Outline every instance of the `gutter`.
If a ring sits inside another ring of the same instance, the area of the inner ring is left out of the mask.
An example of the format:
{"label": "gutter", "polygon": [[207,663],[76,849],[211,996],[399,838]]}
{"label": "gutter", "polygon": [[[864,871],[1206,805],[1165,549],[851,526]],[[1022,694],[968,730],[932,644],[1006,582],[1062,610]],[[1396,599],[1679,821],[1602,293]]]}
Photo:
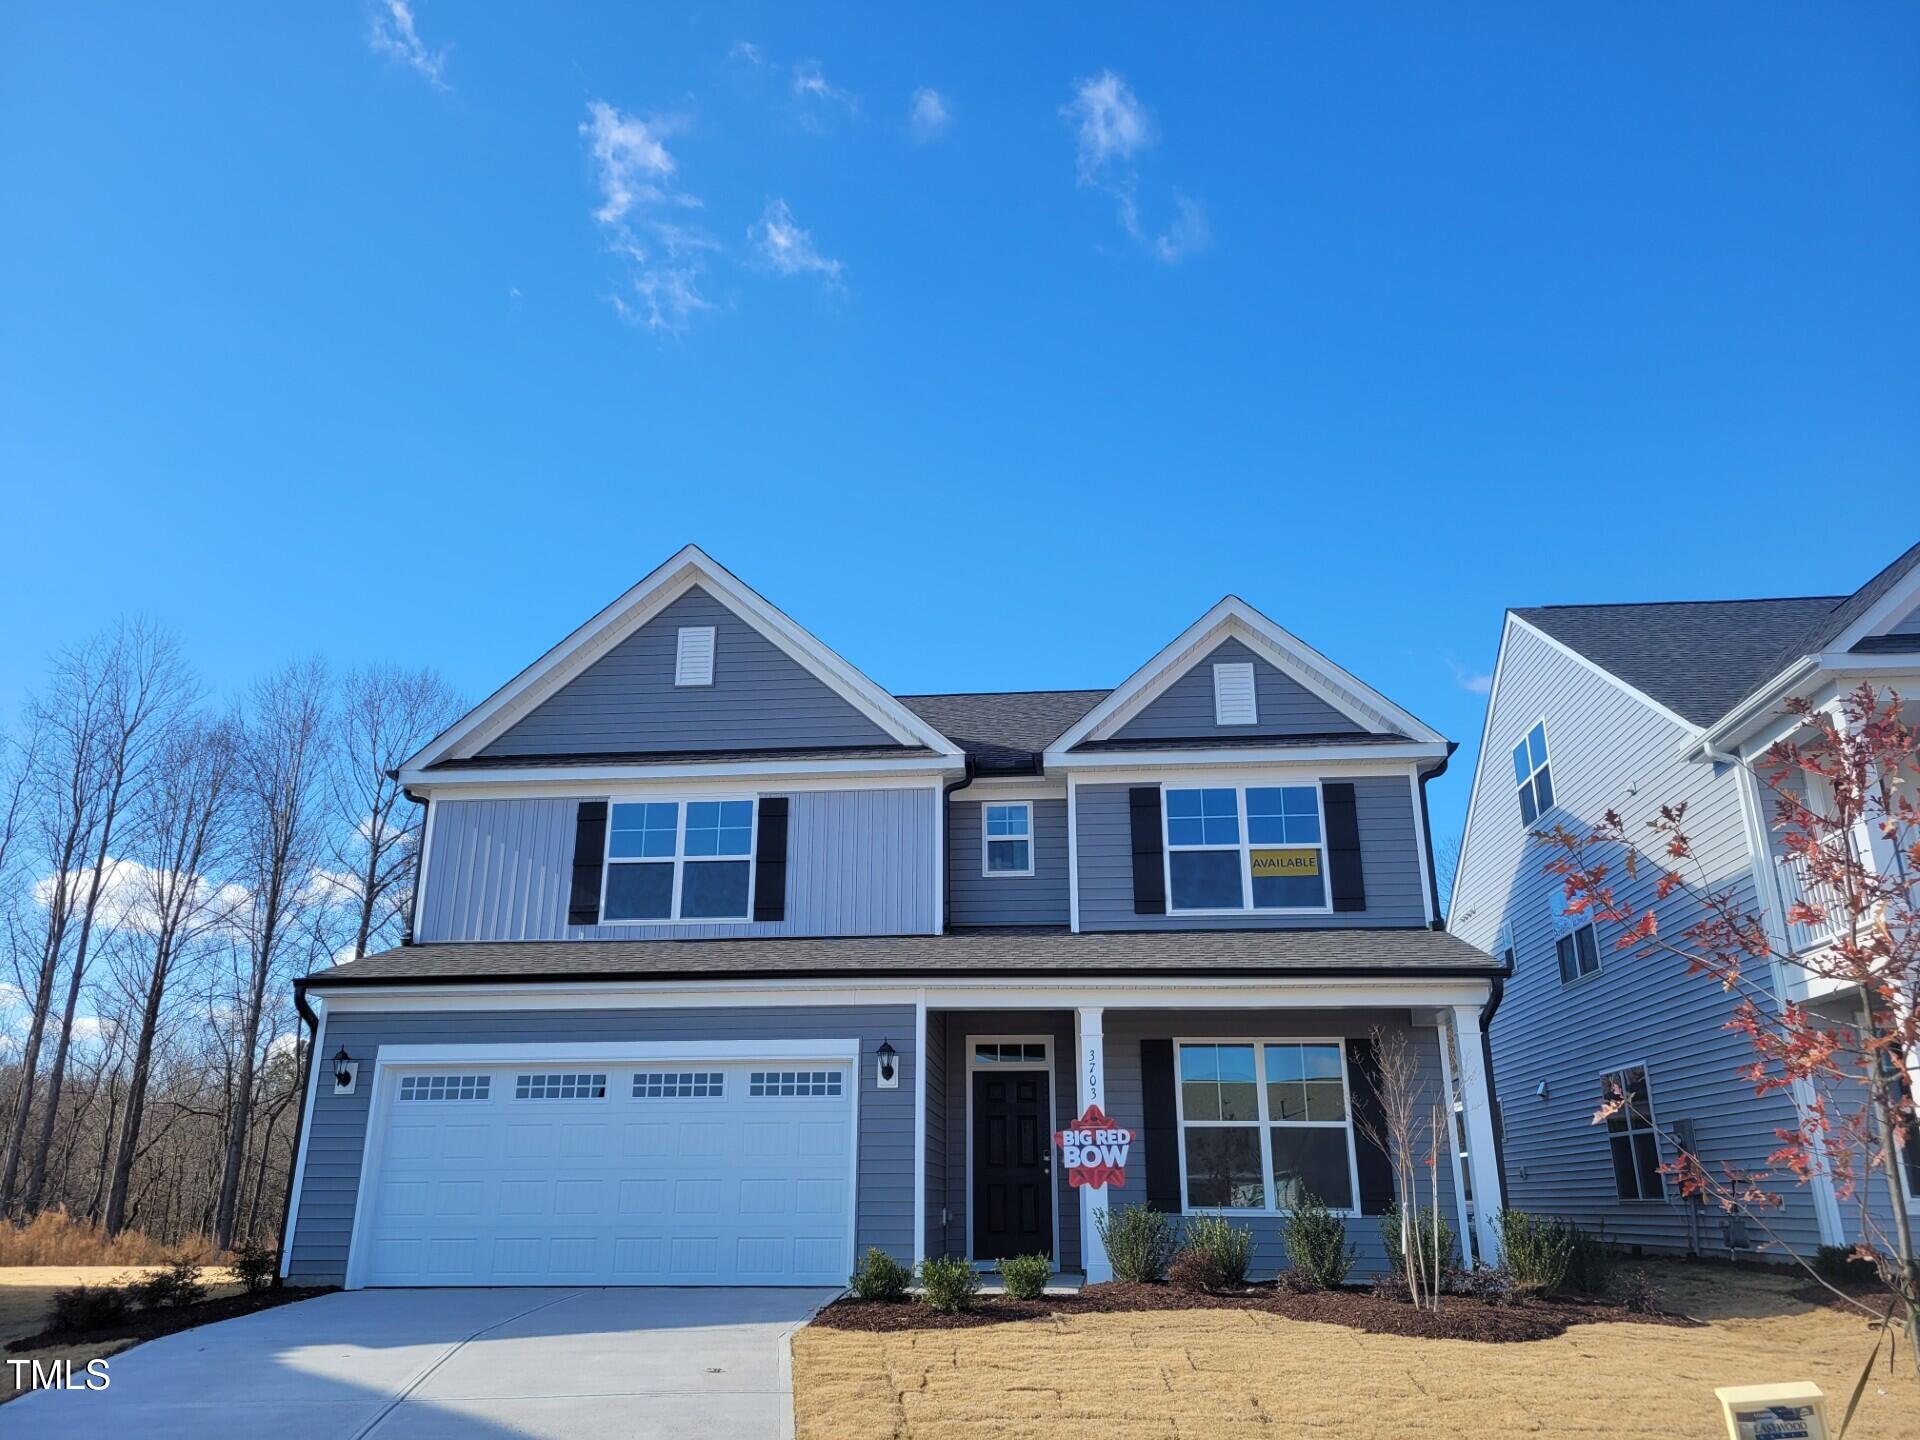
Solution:
{"label": "gutter", "polygon": [[971,752],[965,754],[962,776],[942,786],[939,818],[942,829],[940,852],[943,862],[941,878],[942,893],[941,912],[943,933],[951,930],[952,834],[950,820],[950,797],[954,791],[972,783],[976,775],[976,761]]}
{"label": "gutter", "polygon": [[1686,758],[1716,758],[1713,753],[1721,743],[1737,733],[1786,692],[1794,689],[1821,670],[1820,656],[1806,655],[1797,660],[1741,701],[1693,739],[1685,754]]}
{"label": "gutter", "polygon": [[290,1258],[286,1250],[296,1200],[294,1185],[304,1136],[313,1066],[317,1058],[319,1019],[308,1002],[303,981],[297,979],[294,984],[295,1005],[308,1030],[307,1056],[299,1075],[299,1104],[296,1110],[296,1121],[291,1143],[285,1202],[279,1234],[282,1251],[275,1269],[274,1284],[276,1288],[284,1286],[286,1269]]}

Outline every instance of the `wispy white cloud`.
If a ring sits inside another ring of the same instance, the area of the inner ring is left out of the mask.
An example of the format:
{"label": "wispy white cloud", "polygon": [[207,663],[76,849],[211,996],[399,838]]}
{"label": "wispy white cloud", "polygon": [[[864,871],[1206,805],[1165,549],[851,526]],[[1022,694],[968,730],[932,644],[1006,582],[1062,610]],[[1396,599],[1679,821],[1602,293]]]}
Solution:
{"label": "wispy white cloud", "polygon": [[641,117],[624,112],[602,100],[593,100],[579,131],[588,139],[601,201],[594,213],[612,250],[626,262],[631,296],[615,295],[611,301],[620,317],[657,332],[680,333],[702,312],[715,308],[699,288],[704,255],[719,247],[702,229],[682,218],[702,209],[702,202],[679,184],[676,162],[664,142],[685,128],[678,117]]}
{"label": "wispy white cloud", "polygon": [[799,122],[803,129],[818,133],[826,129],[826,117],[830,111],[843,110],[849,116],[859,114],[859,99],[850,92],[830,83],[817,61],[800,61],[793,65],[791,71],[791,92]]}
{"label": "wispy white cloud", "polygon": [[732,46],[728,53],[728,60],[759,68],[766,63],[764,53],[759,45],[746,41],[739,41]]}
{"label": "wispy white cloud", "polygon": [[951,122],[951,115],[944,97],[936,90],[922,86],[913,93],[909,107],[909,130],[915,140],[924,143],[934,139],[945,133]]}
{"label": "wispy white cloud", "polygon": [[444,74],[448,53],[446,48],[430,49],[418,34],[414,14],[407,0],[379,0],[371,18],[369,42],[374,51],[409,66],[440,90],[449,89]]}
{"label": "wispy white cloud", "polygon": [[1448,663],[1453,673],[1456,684],[1462,689],[1474,694],[1486,695],[1491,692],[1493,677],[1490,673],[1481,673],[1450,658]]}
{"label": "wispy white cloud", "polygon": [[1158,142],[1158,132],[1151,115],[1122,77],[1107,69],[1096,76],[1076,82],[1072,99],[1060,111],[1075,132],[1077,181],[1081,186],[1100,190],[1115,199],[1119,222],[1128,235],[1156,258],[1170,265],[1204,248],[1212,239],[1203,203],[1175,191],[1175,216],[1165,230],[1155,231],[1141,222],[1137,193],[1139,186],[1135,158]]}
{"label": "wispy white cloud", "polygon": [[831,287],[841,283],[843,264],[820,253],[809,231],[799,226],[784,199],[769,199],[759,222],[748,228],[749,241],[766,266],[782,276],[816,274]]}

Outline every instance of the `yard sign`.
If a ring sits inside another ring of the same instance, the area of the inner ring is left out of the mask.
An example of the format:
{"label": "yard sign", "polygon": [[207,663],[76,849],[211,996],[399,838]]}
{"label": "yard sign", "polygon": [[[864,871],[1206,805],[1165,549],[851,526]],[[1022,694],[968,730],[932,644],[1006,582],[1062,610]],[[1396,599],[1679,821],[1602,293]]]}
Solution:
{"label": "yard sign", "polygon": [[1096,1104],[1090,1103],[1071,1128],[1055,1133],[1054,1142],[1061,1150],[1070,1186],[1096,1188],[1124,1185],[1125,1166],[1134,1134],[1132,1130],[1115,1126]]}

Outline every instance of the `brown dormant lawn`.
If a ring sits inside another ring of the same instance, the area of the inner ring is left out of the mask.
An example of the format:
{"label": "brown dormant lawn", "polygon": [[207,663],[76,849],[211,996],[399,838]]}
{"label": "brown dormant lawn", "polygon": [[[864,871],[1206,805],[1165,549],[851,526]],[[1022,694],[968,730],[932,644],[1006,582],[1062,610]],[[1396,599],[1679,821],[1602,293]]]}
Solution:
{"label": "brown dormant lawn", "polygon": [[[159,1267],[148,1266],[53,1266],[0,1267],[0,1346],[13,1339],[34,1334],[46,1328],[47,1309],[55,1291],[82,1283],[101,1285],[129,1276],[141,1276]],[[37,1360],[44,1366],[55,1360],[73,1360],[77,1372],[92,1358],[110,1356],[136,1342],[118,1339],[82,1347],[57,1347],[21,1352],[0,1351],[0,1404],[19,1394],[13,1382],[14,1368],[4,1362],[15,1359]],[[239,1287],[229,1281],[225,1271],[210,1267],[203,1275],[211,1296],[235,1293]]]}
{"label": "brown dormant lawn", "polygon": [[[868,1333],[807,1327],[793,1341],[798,1440],[981,1440],[1067,1440],[1219,1440],[1299,1434],[1334,1440],[1385,1440],[1389,1437],[1605,1436],[1610,1440],[1722,1440],[1725,1430],[1711,1391],[1721,1385],[1808,1379],[1827,1390],[1836,1424],[1871,1340],[1862,1318],[1796,1299],[1800,1280],[1771,1273],[1657,1263],[1649,1267],[1668,1307],[1706,1322],[1696,1327],[1582,1324],[1555,1339],[1505,1344],[1408,1339],[1230,1309],[1093,1314],[956,1329]],[[1891,1375],[1883,1353],[1848,1440],[1920,1440],[1920,1386],[1904,1348]]]}

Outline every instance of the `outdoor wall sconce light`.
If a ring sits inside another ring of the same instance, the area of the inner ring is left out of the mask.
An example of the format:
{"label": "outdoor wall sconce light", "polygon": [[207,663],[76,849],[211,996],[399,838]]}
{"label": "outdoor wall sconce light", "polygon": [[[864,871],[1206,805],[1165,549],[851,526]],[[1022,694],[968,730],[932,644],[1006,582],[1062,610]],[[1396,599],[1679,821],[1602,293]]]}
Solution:
{"label": "outdoor wall sconce light", "polygon": [[1536,1090],[1536,1094],[1538,1098],[1544,1101],[1550,1098],[1549,1086],[1547,1080],[1543,1079],[1539,1082]]}
{"label": "outdoor wall sconce light", "polygon": [[334,1095],[349,1095],[354,1092],[357,1076],[358,1062],[353,1060],[343,1046],[333,1059]]}
{"label": "outdoor wall sconce light", "polygon": [[884,1089],[897,1088],[899,1083],[899,1071],[897,1063],[897,1052],[888,1041],[883,1041],[877,1052],[878,1069],[877,1086]]}

